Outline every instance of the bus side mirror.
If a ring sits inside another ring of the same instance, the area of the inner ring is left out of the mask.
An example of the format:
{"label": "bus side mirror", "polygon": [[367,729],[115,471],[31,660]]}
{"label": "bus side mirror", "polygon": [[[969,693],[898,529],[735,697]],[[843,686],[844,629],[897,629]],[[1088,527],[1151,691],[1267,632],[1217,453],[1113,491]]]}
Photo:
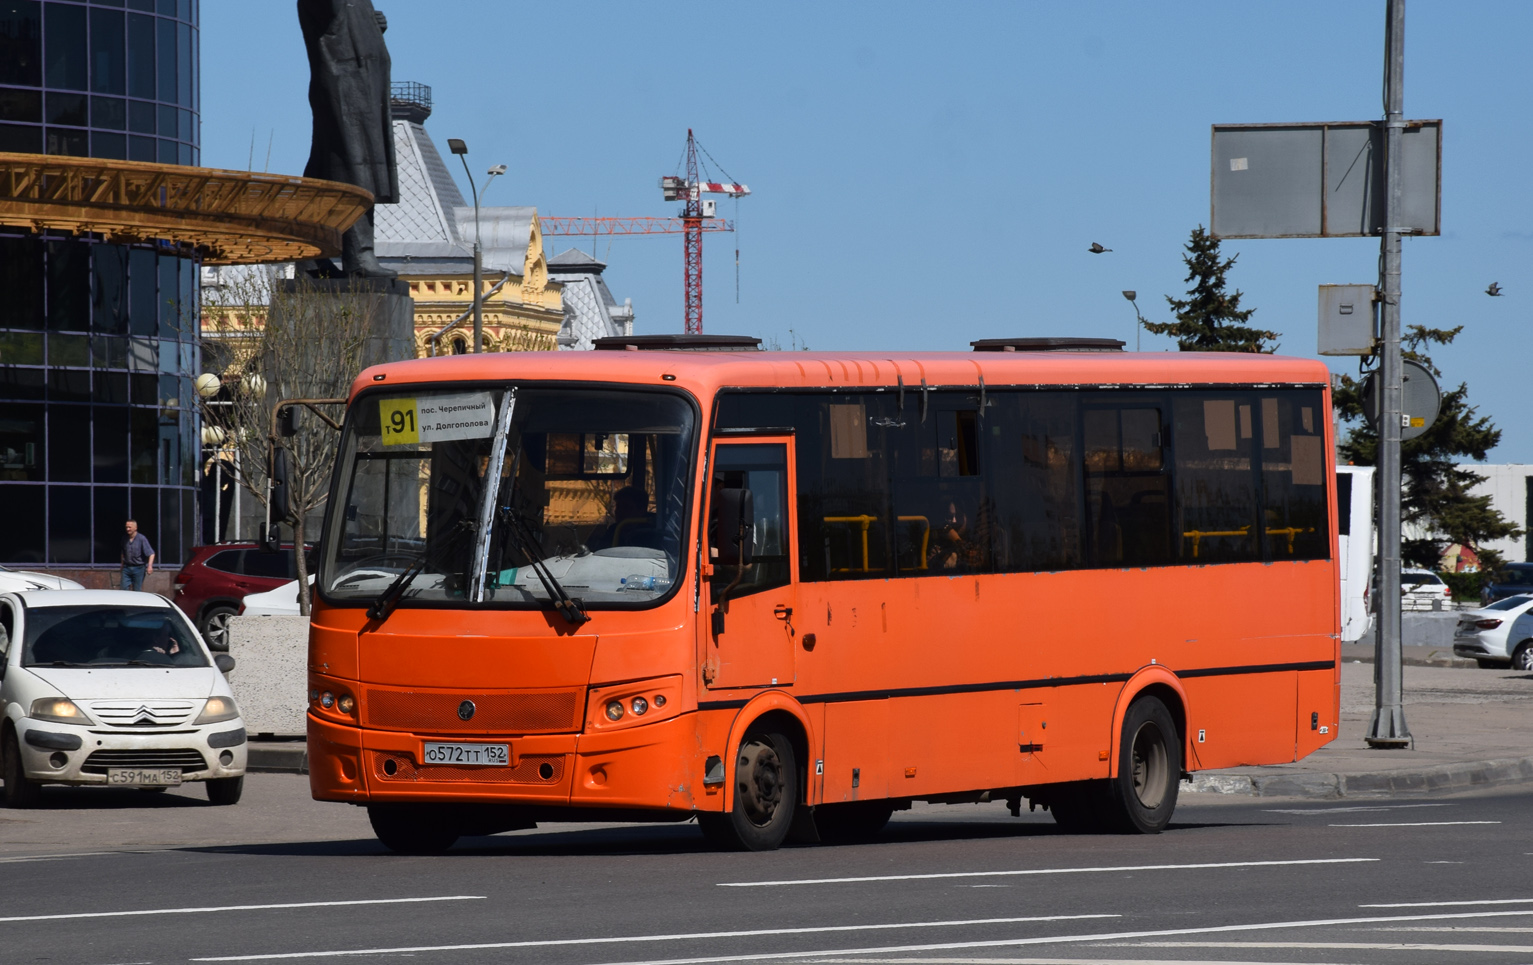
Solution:
{"label": "bus side mirror", "polygon": [[270,478],[271,519],[275,522],[286,521],[291,514],[290,485],[290,469],[287,449],[280,447],[273,447]]}
{"label": "bus side mirror", "polygon": [[725,488],[718,491],[715,502],[714,548],[717,554],[713,562],[721,566],[749,565],[752,561],[754,523],[753,508],[753,493],[747,489]]}

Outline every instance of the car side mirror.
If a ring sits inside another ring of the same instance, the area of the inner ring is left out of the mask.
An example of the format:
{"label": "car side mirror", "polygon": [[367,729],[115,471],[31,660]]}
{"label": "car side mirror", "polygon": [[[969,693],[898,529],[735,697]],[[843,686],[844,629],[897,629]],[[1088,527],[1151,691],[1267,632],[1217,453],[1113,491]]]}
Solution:
{"label": "car side mirror", "polygon": [[718,491],[715,501],[715,511],[714,548],[717,554],[714,563],[725,566],[749,565],[752,561],[754,524],[753,505],[753,494],[749,489],[737,488],[723,488]]}
{"label": "car side mirror", "polygon": [[218,670],[223,674],[227,674],[233,671],[236,665],[235,659],[227,653],[220,652],[213,654],[213,661]]}

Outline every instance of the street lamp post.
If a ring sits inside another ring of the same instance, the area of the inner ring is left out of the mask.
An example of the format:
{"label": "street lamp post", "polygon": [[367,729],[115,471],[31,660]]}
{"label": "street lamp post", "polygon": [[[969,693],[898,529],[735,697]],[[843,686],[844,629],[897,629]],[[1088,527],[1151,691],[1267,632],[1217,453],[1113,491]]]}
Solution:
{"label": "street lamp post", "polygon": [[[476,185],[466,161],[467,145],[462,139],[449,138],[448,143],[451,153],[459,156],[469,180],[473,199],[475,223],[475,238],[473,248],[473,352],[482,352],[483,328],[482,305],[482,250],[480,232],[480,203]],[[506,165],[496,165],[487,171],[486,191],[493,178],[505,173]]]}
{"label": "street lamp post", "polygon": [[1123,297],[1130,302],[1134,309],[1136,317],[1136,353],[1141,350],[1141,338],[1144,322],[1142,317],[1137,308],[1137,292],[1133,290],[1124,290],[1122,293]]}

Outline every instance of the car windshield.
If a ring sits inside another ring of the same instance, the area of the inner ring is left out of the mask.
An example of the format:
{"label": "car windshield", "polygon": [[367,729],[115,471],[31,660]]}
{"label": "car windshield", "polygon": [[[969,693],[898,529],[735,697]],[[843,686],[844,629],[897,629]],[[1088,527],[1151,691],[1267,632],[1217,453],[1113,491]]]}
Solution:
{"label": "car windshield", "polygon": [[22,664],[28,667],[207,667],[208,659],[194,632],[167,607],[93,605],[69,605],[27,608]]}
{"label": "car windshield", "polygon": [[562,590],[587,607],[648,603],[668,593],[682,566],[682,532],[694,437],[694,409],[679,395],[657,391],[453,387],[449,389],[368,395],[351,406],[339,456],[336,500],[330,507],[319,588],[328,599],[375,602],[394,595],[399,605],[544,606]]}
{"label": "car windshield", "polygon": [[1518,608],[1527,605],[1533,598],[1526,594],[1520,594],[1514,596],[1508,597],[1488,605],[1482,609],[1505,611]]}
{"label": "car windshield", "polygon": [[1402,583],[1420,585],[1432,584],[1441,585],[1443,582],[1441,578],[1435,574],[1423,571],[1403,571],[1401,578]]}

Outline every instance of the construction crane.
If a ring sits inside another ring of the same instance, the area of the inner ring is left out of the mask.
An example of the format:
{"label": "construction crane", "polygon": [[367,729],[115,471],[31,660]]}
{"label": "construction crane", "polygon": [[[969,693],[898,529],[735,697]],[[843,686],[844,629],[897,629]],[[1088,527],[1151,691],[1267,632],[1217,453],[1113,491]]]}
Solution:
{"label": "construction crane", "polygon": [[666,201],[682,200],[685,206],[679,217],[543,217],[539,219],[544,235],[585,236],[606,235],[684,234],[684,331],[688,334],[702,334],[702,233],[713,231],[735,231],[735,223],[716,217],[716,200],[701,197],[705,194],[721,194],[737,198],[751,194],[747,185],[733,182],[703,181],[699,177],[698,149],[693,132],[689,128],[685,156],[687,176],[664,176],[659,183]]}

